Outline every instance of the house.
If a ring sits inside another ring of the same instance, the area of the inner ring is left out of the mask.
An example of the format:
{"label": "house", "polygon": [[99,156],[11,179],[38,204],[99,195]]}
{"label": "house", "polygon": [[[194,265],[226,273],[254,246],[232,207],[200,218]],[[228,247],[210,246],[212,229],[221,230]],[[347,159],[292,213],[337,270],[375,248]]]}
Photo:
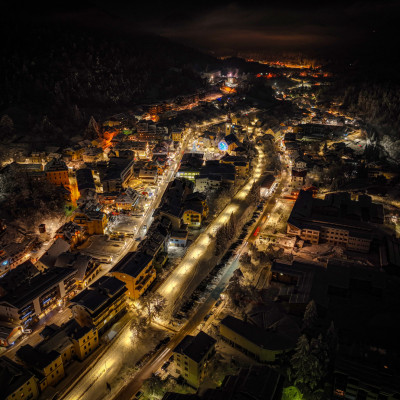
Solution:
{"label": "house", "polygon": [[71,217],[71,221],[82,227],[86,229],[89,236],[95,234],[100,235],[104,234],[105,229],[108,221],[107,215],[101,211],[97,210],[100,208],[94,204],[88,204],[80,207],[76,209]]}
{"label": "house", "polygon": [[73,316],[80,326],[94,327],[100,335],[126,312],[126,294],[127,290],[123,282],[113,277],[104,276],[70,300],[70,306]]}
{"label": "house", "polygon": [[203,217],[203,213],[204,209],[202,205],[199,203],[191,203],[185,205],[185,209],[182,216],[183,221],[188,227],[193,228],[199,228],[201,225]]}
{"label": "house", "polygon": [[33,373],[21,365],[16,363],[7,357],[3,355],[0,359],[0,385],[2,392],[2,399],[7,400],[25,399],[36,400],[39,396],[39,390],[37,385],[37,381]]}
{"label": "house", "polygon": [[172,140],[177,142],[181,142],[183,139],[183,133],[182,129],[173,129],[172,132]]}
{"label": "house", "polygon": [[81,326],[73,319],[60,326],[53,324],[47,326],[41,331],[40,335],[44,340],[35,347],[42,351],[49,352],[54,350],[60,353],[62,358],[63,364],[65,366],[76,358],[82,361],[86,358],[98,347],[99,343],[98,331],[92,327]]}
{"label": "house", "polygon": [[61,354],[54,350],[47,353],[31,346],[28,344],[19,348],[16,353],[16,357],[28,367],[32,369],[38,381],[38,385],[42,393],[48,386],[55,386],[65,375]]}
{"label": "house", "polygon": [[35,244],[36,239],[26,239],[19,243],[15,242],[8,243],[1,249],[0,247],[0,276],[15,268],[27,259],[29,258],[29,253],[33,248]]}
{"label": "house", "polygon": [[44,169],[46,178],[50,183],[57,185],[61,185],[68,188],[70,187],[70,184],[68,172],[68,167],[64,161],[53,158],[53,159],[46,164]]}
{"label": "house", "polygon": [[115,206],[117,210],[131,210],[135,207],[139,200],[139,194],[135,191],[129,188],[126,191],[118,195],[118,196],[115,200]]}
{"label": "house", "polygon": [[101,177],[101,182],[103,186],[103,191],[108,192],[119,191],[126,187],[129,180],[132,177],[134,161],[129,159],[121,158],[114,158],[116,157],[110,159],[106,169],[105,168],[104,173]]}
{"label": "house", "polygon": [[46,251],[44,255],[37,261],[36,266],[40,271],[44,271],[49,269],[53,267],[55,263],[58,256],[66,251],[70,250],[70,246],[68,242],[61,238],[57,238],[50,248]]}
{"label": "house", "polygon": [[96,186],[93,178],[93,174],[91,168],[82,168],[76,171],[76,178],[79,194],[80,197],[87,198],[91,198],[95,197],[96,191]]}
{"label": "house", "polygon": [[72,253],[66,252],[59,255],[56,260],[54,266],[58,267],[75,269],[76,273],[75,277],[77,288],[81,290],[82,289],[90,285],[93,280],[97,277],[101,270],[101,264],[97,262],[90,256],[83,254],[79,253]]}
{"label": "house", "polygon": [[66,242],[70,245],[71,250],[84,241],[86,233],[86,229],[83,227],[77,224],[72,221],[69,221],[60,227],[57,231],[55,235],[55,239],[61,239]]}
{"label": "house", "polygon": [[275,362],[282,355],[294,349],[300,334],[300,329],[295,320],[286,315],[285,311],[278,305],[273,304],[256,307],[248,314],[248,321],[244,321],[229,315],[222,320],[220,326],[220,333],[222,338],[234,347],[260,362]]}
{"label": "house", "polygon": [[186,247],[187,243],[188,235],[188,231],[183,229],[182,230],[172,231],[171,234],[169,242],[169,246],[174,247]]}
{"label": "house", "polygon": [[306,182],[307,170],[302,170],[292,169],[291,181],[292,187],[299,189],[303,187],[304,186]]}
{"label": "house", "polygon": [[141,168],[139,172],[138,178],[143,182],[154,184],[156,184],[158,177],[158,170],[156,167],[155,169]]}
{"label": "house", "polygon": [[208,362],[215,352],[215,348],[216,340],[201,330],[196,336],[187,335],[182,340],[173,350],[174,362],[177,373],[181,375],[190,386],[198,388],[205,375]]}
{"label": "house", "polygon": [[28,327],[39,320],[46,312],[52,309],[64,300],[72,295],[75,289],[75,278],[76,270],[68,268],[59,268],[55,267],[47,271],[37,275],[32,278],[28,277],[23,281],[19,282],[4,295],[0,299],[0,317],[2,320],[9,321],[17,325]]}
{"label": "house", "polygon": [[249,162],[247,158],[248,157],[230,155],[226,154],[225,156],[221,158],[220,162],[225,164],[229,164],[234,165],[236,175],[242,178],[244,178],[248,176],[249,170]]}
{"label": "house", "polygon": [[142,251],[138,252],[130,252],[117,263],[110,272],[114,277],[125,283],[127,290],[127,295],[132,299],[138,299],[147,289],[156,277],[156,272],[153,263],[153,257],[145,252]]}
{"label": "house", "polygon": [[277,183],[274,176],[270,174],[266,176],[265,177],[260,186],[260,197],[263,198],[270,196],[273,192],[276,187]]}

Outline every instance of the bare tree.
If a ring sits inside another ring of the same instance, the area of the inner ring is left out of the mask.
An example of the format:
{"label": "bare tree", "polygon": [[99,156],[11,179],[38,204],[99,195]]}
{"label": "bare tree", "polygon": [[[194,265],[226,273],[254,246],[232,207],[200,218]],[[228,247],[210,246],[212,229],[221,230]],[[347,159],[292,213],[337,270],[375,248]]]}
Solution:
{"label": "bare tree", "polygon": [[161,315],[165,309],[167,301],[162,295],[156,292],[152,292],[141,298],[141,304],[147,315],[147,322],[150,324],[153,319]]}

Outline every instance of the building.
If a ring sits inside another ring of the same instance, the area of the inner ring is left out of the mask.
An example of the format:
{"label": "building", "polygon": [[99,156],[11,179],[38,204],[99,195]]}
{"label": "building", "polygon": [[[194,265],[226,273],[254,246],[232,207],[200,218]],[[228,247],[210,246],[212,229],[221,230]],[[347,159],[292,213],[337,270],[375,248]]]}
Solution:
{"label": "building", "polygon": [[188,232],[189,231],[181,229],[183,230],[173,231],[172,230],[169,242],[169,246],[174,247],[186,247],[188,238]]}
{"label": "building", "polygon": [[183,131],[180,129],[173,129],[172,132],[172,140],[178,142],[182,142],[183,138]]}
{"label": "building", "polygon": [[266,176],[265,177],[260,186],[260,197],[263,198],[268,197],[272,194],[276,187],[277,183],[274,176],[270,174]]}
{"label": "building", "polygon": [[30,344],[20,347],[16,353],[17,359],[21,360],[25,365],[33,370],[35,375],[38,380],[38,385],[42,393],[48,386],[54,386],[63,378],[65,373],[61,355],[60,353],[54,350],[47,353],[31,346]]}
{"label": "building", "polygon": [[55,268],[37,275],[32,278],[28,277],[24,280],[19,282],[4,295],[0,299],[0,319],[25,327],[30,326],[65,299],[73,294],[75,289],[75,278],[76,270],[68,268]]}
{"label": "building", "polygon": [[126,191],[118,195],[118,196],[115,200],[115,206],[117,210],[132,210],[137,204],[139,200],[139,193],[129,188]]}
{"label": "building", "polygon": [[15,268],[29,258],[30,252],[33,248],[36,240],[34,239],[26,239],[20,243],[14,242],[6,244],[3,248],[0,248],[0,276]]}
{"label": "building", "polygon": [[50,183],[57,185],[61,185],[69,189],[70,184],[68,172],[68,168],[65,162],[54,158],[46,164],[44,169],[46,178]]}
{"label": "building", "polygon": [[101,182],[103,186],[103,191],[108,192],[119,191],[126,187],[129,180],[132,177],[134,161],[129,159],[121,158],[111,158],[106,169],[104,174],[101,178]]}
{"label": "building", "polygon": [[69,221],[60,227],[57,231],[55,235],[55,239],[61,239],[69,244],[71,249],[75,248],[78,245],[84,241],[86,234],[86,229],[83,227],[71,221]]}
{"label": "building", "polygon": [[185,209],[183,212],[182,218],[184,223],[185,224],[190,228],[200,228],[202,223],[203,215],[203,207],[201,204],[193,203],[191,204],[185,205]]}
{"label": "building", "polygon": [[80,197],[87,198],[92,198],[95,196],[96,190],[96,186],[93,178],[93,174],[91,169],[89,168],[82,168],[76,171],[76,178],[79,194]]}
{"label": "building", "polygon": [[236,175],[242,178],[244,178],[248,176],[249,170],[249,162],[246,157],[242,156],[238,156],[230,155],[226,154],[225,156],[221,158],[220,162],[226,164],[230,164],[234,166]]}
{"label": "building", "polygon": [[203,153],[185,153],[182,158],[180,167],[176,174],[177,178],[184,178],[194,182],[196,177],[200,174],[200,170],[203,164],[203,157],[204,157]]}
{"label": "building", "polygon": [[61,326],[61,327],[53,324],[46,326],[40,334],[44,340],[36,346],[41,350],[48,352],[54,350],[60,353],[62,357],[63,365],[65,366],[74,359],[76,358],[82,361],[90,355],[98,347],[99,343],[98,331],[92,327],[80,326],[75,320],[71,320]]}
{"label": "building", "polygon": [[215,351],[216,340],[202,331],[201,331],[195,336],[188,335],[173,349],[174,362],[176,373],[180,374],[190,386],[197,388],[203,379],[207,367],[207,363],[213,355]]}
{"label": "building", "polygon": [[32,373],[27,369],[11,360],[7,356],[2,356],[0,359],[0,385],[2,392],[2,399],[7,400],[21,400],[19,399],[33,400],[37,399],[39,395],[39,390],[37,385],[37,381],[33,373]]}
{"label": "building", "polygon": [[77,322],[82,326],[92,327],[98,331],[100,335],[126,312],[126,294],[127,290],[123,282],[113,277],[105,277],[101,278],[92,285],[70,300],[70,306],[73,315]]}
{"label": "building", "polygon": [[138,178],[143,182],[154,184],[158,183],[157,182],[158,176],[158,169],[154,169],[142,168],[139,171],[139,173]]}
{"label": "building", "polygon": [[84,205],[84,206],[77,208],[71,218],[71,221],[84,228],[89,236],[95,234],[100,235],[104,234],[108,221],[107,215],[101,211],[99,206],[94,205]]}
{"label": "building", "polygon": [[90,285],[93,280],[97,277],[101,270],[101,264],[94,260],[91,256],[79,253],[72,253],[66,252],[59,255],[56,260],[54,266],[58,267],[75,269],[76,271],[75,279],[77,287],[80,290]]}
{"label": "building", "polygon": [[110,272],[116,278],[125,283],[127,290],[127,295],[132,299],[138,299],[147,289],[156,278],[156,272],[153,263],[153,256],[141,251],[139,252],[130,252],[117,263]]}
{"label": "building", "polygon": [[36,266],[40,271],[44,271],[49,269],[53,267],[55,263],[58,256],[66,251],[70,250],[70,244],[61,238],[57,238],[50,248],[46,251],[42,257],[37,261]]}
{"label": "building", "polygon": [[347,399],[377,399],[394,400],[400,398],[400,386],[398,376],[395,376],[391,373],[386,372],[384,369],[379,369],[377,365],[372,366],[371,363],[363,362],[337,357],[335,364],[334,373],[333,394],[332,398],[336,400]]}
{"label": "building", "polygon": [[383,224],[384,218],[383,206],[378,204],[373,203],[370,197],[365,195],[359,196],[358,201],[351,200],[350,194],[345,192],[325,195],[325,199],[313,198],[312,192],[301,190],[289,217],[287,227],[287,233],[297,236],[304,240],[313,244],[324,243],[329,243],[335,245],[342,246],[350,250],[368,253],[372,239],[374,228],[372,224]]}
{"label": "building", "polygon": [[292,169],[291,182],[292,187],[299,189],[303,187],[304,186],[306,182],[307,170],[302,170]]}
{"label": "building", "polygon": [[203,398],[209,400],[237,400],[241,399],[264,400],[281,400],[285,378],[277,370],[264,366],[252,366],[248,368],[241,368],[237,375],[229,375],[225,377],[220,387],[215,389],[210,389],[205,392]]}
{"label": "building", "polygon": [[186,179],[180,179],[178,178],[171,182],[170,182],[161,200],[160,205],[155,214],[168,219],[171,221],[173,230],[180,230],[182,225],[183,205],[185,200],[187,196],[193,192],[193,188],[194,186],[192,182]]}
{"label": "building", "polygon": [[243,321],[232,316],[228,315],[221,321],[220,328],[220,333],[223,339],[236,348],[260,362],[275,362],[279,357],[295,348],[300,333],[300,329],[295,321],[284,312],[279,305],[272,304],[267,306],[261,306],[248,313],[248,321]]}

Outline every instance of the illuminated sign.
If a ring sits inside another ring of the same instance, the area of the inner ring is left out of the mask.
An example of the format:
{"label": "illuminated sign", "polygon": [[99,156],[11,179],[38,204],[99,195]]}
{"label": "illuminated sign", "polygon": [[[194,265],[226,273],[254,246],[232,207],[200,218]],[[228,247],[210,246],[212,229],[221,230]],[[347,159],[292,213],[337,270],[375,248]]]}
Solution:
{"label": "illuminated sign", "polygon": [[227,151],[228,149],[228,145],[225,140],[221,140],[218,145],[218,149],[221,151]]}

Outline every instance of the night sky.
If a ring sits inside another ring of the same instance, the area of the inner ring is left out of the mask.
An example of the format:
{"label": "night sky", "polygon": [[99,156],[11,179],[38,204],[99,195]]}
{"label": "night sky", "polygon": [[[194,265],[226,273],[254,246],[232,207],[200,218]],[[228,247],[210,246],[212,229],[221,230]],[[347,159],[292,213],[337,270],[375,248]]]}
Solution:
{"label": "night sky", "polygon": [[[84,2],[70,1],[55,5],[51,9],[35,4],[23,9],[31,18],[74,18],[84,23],[109,25],[108,17],[113,19],[116,25],[127,24],[133,29],[164,36],[185,44],[221,55],[257,50],[280,51],[310,51],[326,53],[333,52],[368,52],[372,54],[378,49],[390,47],[398,40],[397,19],[400,12],[400,2],[386,0],[373,2],[357,1],[287,1],[213,1],[188,1],[184,4],[164,1],[128,1],[93,0]],[[14,11],[15,17],[20,17],[21,9]]]}

